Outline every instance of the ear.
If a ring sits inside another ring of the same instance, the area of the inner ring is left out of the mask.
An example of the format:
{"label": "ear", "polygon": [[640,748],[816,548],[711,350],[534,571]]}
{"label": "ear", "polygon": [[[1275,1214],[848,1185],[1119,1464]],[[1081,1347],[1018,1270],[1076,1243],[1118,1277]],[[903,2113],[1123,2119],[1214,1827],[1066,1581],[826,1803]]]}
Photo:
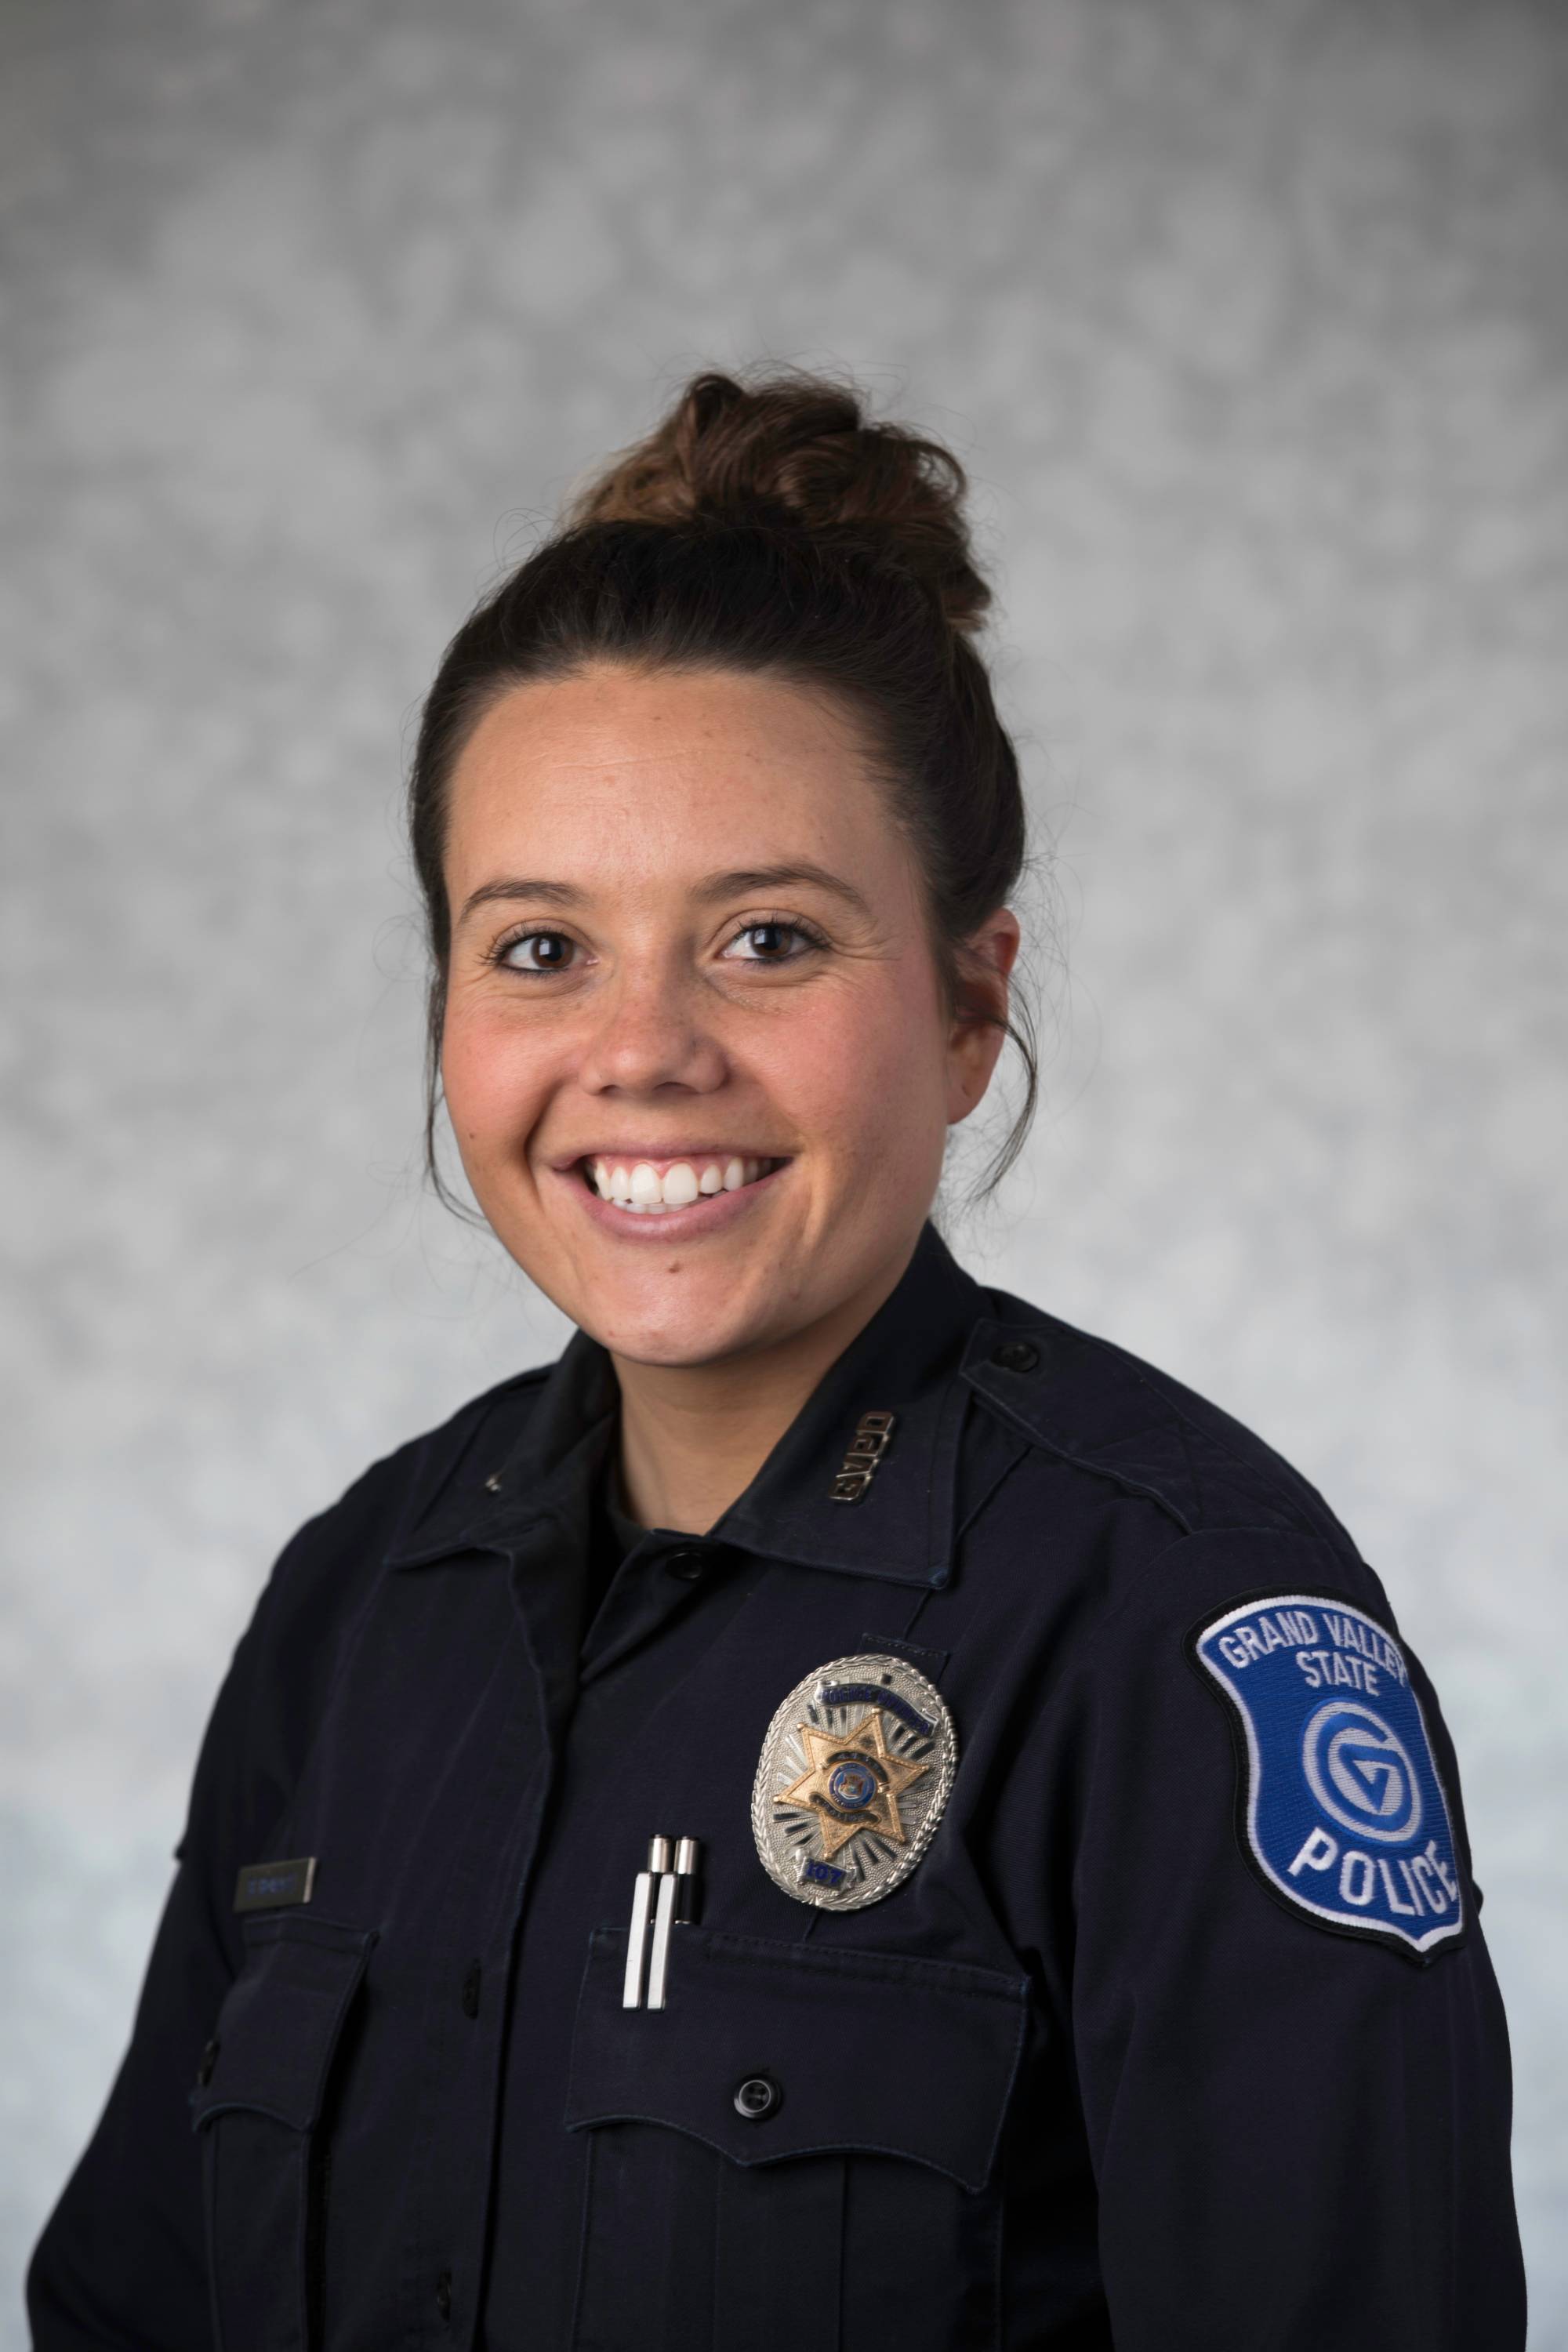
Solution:
{"label": "ear", "polygon": [[958,999],[947,1046],[947,1121],[952,1126],[968,1116],[984,1097],[1004,1044],[1009,998],[1009,977],[1021,943],[1021,928],[1012,909],[1002,907],[958,947]]}

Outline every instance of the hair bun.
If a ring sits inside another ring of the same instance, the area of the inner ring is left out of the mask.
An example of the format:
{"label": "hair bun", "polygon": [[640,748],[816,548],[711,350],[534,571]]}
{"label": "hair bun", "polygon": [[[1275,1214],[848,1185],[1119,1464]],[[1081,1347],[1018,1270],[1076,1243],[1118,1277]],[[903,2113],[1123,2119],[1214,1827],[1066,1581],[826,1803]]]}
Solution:
{"label": "hair bun", "polygon": [[571,500],[563,519],[569,528],[610,522],[787,524],[863,552],[895,560],[934,594],[952,626],[966,633],[981,626],[991,592],[974,567],[963,503],[968,481],[960,461],[942,445],[894,424],[869,422],[859,392],[847,383],[785,369],[743,383],[713,370],[696,375],[650,436],[619,453]]}

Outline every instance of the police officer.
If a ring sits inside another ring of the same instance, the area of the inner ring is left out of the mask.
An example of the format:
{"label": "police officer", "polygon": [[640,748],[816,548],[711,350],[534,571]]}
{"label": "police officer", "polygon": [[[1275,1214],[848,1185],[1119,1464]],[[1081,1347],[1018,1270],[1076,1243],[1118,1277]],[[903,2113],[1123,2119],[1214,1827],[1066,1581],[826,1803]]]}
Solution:
{"label": "police officer", "polygon": [[1510,2352],[1524,2337],[1509,2166],[1509,2060],[1445,1726],[1379,1581],[1317,1493],[1253,1434],[1150,1365],[965,1274],[930,1220],[947,1133],[980,1102],[1006,1034],[1024,834],[1016,766],[971,636],[984,612],[951,457],[815,379],[701,377],[458,633],[427,701],[412,783],[412,837],[433,940],[432,1057],[472,1190],[506,1249],[579,1327],[557,1364],[509,1381],[371,1468],[279,1557],[216,1704],[130,2048],[104,2116],[34,2256],[28,2296],[39,2351],[384,2352],[395,2345],[529,2352]]}

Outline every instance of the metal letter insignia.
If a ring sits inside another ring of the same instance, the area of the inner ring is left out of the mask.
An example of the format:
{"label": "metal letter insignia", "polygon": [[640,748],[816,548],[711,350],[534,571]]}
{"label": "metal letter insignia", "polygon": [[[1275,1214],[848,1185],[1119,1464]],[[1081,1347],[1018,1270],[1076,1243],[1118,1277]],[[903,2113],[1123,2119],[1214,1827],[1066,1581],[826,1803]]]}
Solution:
{"label": "metal letter insignia", "polygon": [[775,1884],[800,1901],[834,1909],[859,1908],[888,1895],[907,1877],[931,1842],[952,1786],[958,1749],[951,1717],[935,1686],[902,1658],[871,1654],[838,1659],[811,1674],[790,1693],[773,1718],[763,1743],[752,1793],[752,1825],[759,1855]]}
{"label": "metal letter insignia", "polygon": [[868,1411],[860,1415],[853,1440],[830,1486],[830,1499],[846,1504],[863,1499],[891,1437],[897,1416],[889,1411]]}

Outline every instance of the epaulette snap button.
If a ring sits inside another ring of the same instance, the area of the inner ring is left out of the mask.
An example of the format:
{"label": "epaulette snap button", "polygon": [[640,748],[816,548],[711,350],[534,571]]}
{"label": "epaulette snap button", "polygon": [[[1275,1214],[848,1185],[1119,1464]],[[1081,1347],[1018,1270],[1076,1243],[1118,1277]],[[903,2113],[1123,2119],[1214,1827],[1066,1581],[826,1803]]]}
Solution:
{"label": "epaulette snap button", "polygon": [[1011,1340],[1002,1344],[994,1351],[991,1360],[994,1366],[1010,1371],[1023,1373],[1036,1369],[1040,1360],[1039,1349],[1026,1340]]}

